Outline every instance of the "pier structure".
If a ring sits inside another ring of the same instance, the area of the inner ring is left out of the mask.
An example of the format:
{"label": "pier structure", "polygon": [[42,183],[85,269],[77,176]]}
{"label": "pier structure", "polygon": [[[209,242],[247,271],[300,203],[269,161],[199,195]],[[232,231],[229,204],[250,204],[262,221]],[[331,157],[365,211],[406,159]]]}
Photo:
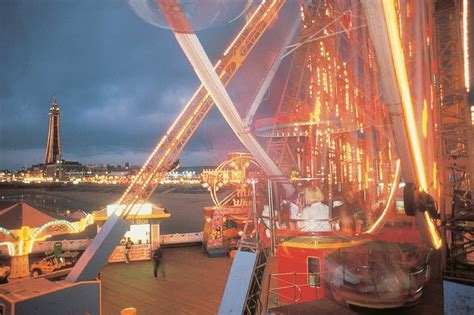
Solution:
{"label": "pier structure", "polygon": [[[216,64],[212,64],[179,1],[157,0],[157,4],[202,84],[168,130],[118,202],[121,207],[111,215],[65,281],[71,285],[95,279],[129,225],[128,220],[136,219],[138,211],[131,210],[148,200],[165,174],[178,166],[180,153],[214,104],[244,146],[260,166],[267,180],[267,204],[257,204],[257,181],[252,182],[252,209],[256,236],[240,240],[221,303],[221,313],[260,313],[265,311],[261,298],[267,275],[268,252],[277,254],[279,276],[293,275],[293,281],[278,279],[293,296],[279,297],[278,303],[294,304],[313,301],[330,294],[340,302],[371,308],[387,308],[405,306],[415,302],[429,277],[429,260],[432,252],[444,251],[445,281],[448,288],[463,282],[472,293],[474,278],[472,250],[473,207],[472,196],[472,143],[474,122],[467,114],[474,112],[467,102],[467,94],[471,89],[468,58],[469,32],[469,0],[409,1],[350,0],[305,1],[295,10],[293,1],[264,1],[254,6],[243,27]],[[265,83],[272,77],[277,59],[292,55],[285,85],[273,111],[262,124],[248,125],[252,120],[244,120],[227,88],[237,76],[254,75],[244,65],[282,16],[282,12],[300,15],[299,33],[294,41],[269,58],[267,73],[261,77],[258,93],[250,101],[254,116],[263,100],[261,91],[270,88]],[[299,203],[301,191],[305,201],[296,215],[285,215],[282,200]],[[272,247],[269,251],[259,237],[257,223],[270,230]],[[461,300],[451,296],[444,297],[454,303],[445,303],[445,311]],[[305,215],[305,209],[318,206],[317,216]],[[398,235],[409,231],[411,237],[405,242]],[[276,235],[280,241],[277,247],[273,242]],[[261,144],[255,135],[265,138]],[[303,182],[302,192],[296,185]],[[263,214],[266,205],[269,216]]]}

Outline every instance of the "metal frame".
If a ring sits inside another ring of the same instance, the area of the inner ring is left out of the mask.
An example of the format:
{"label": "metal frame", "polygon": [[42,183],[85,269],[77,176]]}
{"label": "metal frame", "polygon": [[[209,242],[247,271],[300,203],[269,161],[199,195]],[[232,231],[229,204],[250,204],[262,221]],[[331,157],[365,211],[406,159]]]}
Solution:
{"label": "metal frame", "polygon": [[[270,295],[273,294],[278,298],[279,296],[292,301],[292,305],[298,303],[301,299],[302,292],[302,288],[307,287],[314,288],[315,292],[315,296],[317,297],[317,291],[320,287],[311,285],[307,283],[301,284],[297,284],[296,277],[299,276],[304,276],[307,280],[309,275],[313,275],[321,278],[321,273],[303,273],[292,272],[288,273],[273,273],[269,275],[268,289],[267,289],[269,293],[266,306],[269,311],[274,307],[278,307],[280,305],[273,306],[273,307],[269,305],[270,301]],[[286,289],[292,289],[292,296],[287,296],[279,292]],[[283,286],[271,287],[272,279],[278,282],[284,284]],[[292,282],[281,278],[283,277],[287,277],[292,275]]]}
{"label": "metal frame", "polygon": [[[201,85],[175,121],[153,151],[132,183],[124,193],[118,203],[127,205],[122,215],[127,216],[133,205],[143,200],[147,200],[153,193],[167,170],[178,157],[182,150],[213,106],[214,102],[205,88]],[[255,46],[260,38],[276,17],[284,2],[266,2],[261,4],[226,51],[222,59],[213,67],[223,83],[227,84],[243,63],[245,59]]]}
{"label": "metal frame", "polygon": [[262,302],[260,297],[263,287],[263,280],[268,258],[267,254],[261,243],[253,241],[248,241],[240,240],[238,244],[238,251],[247,251],[257,253],[258,256],[252,274],[252,281],[245,303],[245,314],[260,314],[264,311]]}
{"label": "metal frame", "polygon": [[[436,49],[438,64],[437,94],[439,110],[440,157],[442,162],[441,176],[442,190],[442,197],[441,206],[444,229],[444,236],[447,246],[444,257],[444,275],[450,278],[467,279],[474,281],[474,259],[469,260],[469,255],[474,255],[474,205],[472,201],[474,182],[471,175],[474,168],[474,158],[473,127],[470,120],[469,106],[463,78],[462,41],[462,34],[460,18],[462,8],[458,0],[446,0],[437,2],[434,19],[436,30]],[[469,199],[469,190],[471,195]]]}

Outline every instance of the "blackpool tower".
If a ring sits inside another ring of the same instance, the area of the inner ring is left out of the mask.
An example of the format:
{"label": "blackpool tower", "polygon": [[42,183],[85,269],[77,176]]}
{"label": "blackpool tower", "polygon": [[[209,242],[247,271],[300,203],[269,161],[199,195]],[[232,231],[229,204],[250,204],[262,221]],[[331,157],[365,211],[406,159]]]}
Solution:
{"label": "blackpool tower", "polygon": [[49,128],[46,148],[44,164],[50,164],[55,163],[62,160],[62,154],[60,136],[60,114],[59,107],[56,101],[56,97],[53,97],[49,113]]}

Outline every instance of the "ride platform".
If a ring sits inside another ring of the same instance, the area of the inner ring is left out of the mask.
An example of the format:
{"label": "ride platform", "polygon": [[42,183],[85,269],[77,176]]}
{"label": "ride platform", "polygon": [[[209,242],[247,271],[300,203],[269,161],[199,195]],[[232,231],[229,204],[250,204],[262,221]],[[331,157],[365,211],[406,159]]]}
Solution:
{"label": "ride platform", "polygon": [[[224,257],[210,258],[199,245],[191,247],[163,248],[163,260],[165,271],[165,279],[153,277],[153,263],[148,261],[136,262],[129,264],[117,264],[107,265],[101,273],[102,287],[102,315],[117,314],[126,307],[136,307],[138,314],[214,314],[218,312],[227,277],[231,267],[232,259]],[[375,314],[442,314],[442,289],[440,284],[439,277],[434,276],[425,288],[424,293],[415,307],[379,311],[357,308],[351,308],[337,303],[328,297],[316,302],[290,305],[282,305],[278,308],[273,310],[276,314],[304,314],[308,312],[317,313],[358,314],[362,313]],[[276,272],[277,263],[270,263],[268,267],[276,269],[270,272]]]}

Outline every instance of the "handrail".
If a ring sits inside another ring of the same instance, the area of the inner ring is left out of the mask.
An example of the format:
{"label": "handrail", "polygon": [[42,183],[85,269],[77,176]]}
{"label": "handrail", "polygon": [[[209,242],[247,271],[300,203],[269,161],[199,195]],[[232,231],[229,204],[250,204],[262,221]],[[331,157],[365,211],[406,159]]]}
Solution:
{"label": "handrail", "polygon": [[[287,300],[292,301],[294,305],[299,302],[302,297],[302,288],[307,287],[314,287],[316,296],[317,298],[317,290],[318,286],[314,286],[310,285],[307,281],[309,275],[313,275],[319,278],[321,273],[307,273],[289,272],[287,273],[273,273],[269,275],[270,281],[269,279],[268,289],[269,295],[273,294],[280,298],[283,298]],[[305,276],[306,282],[303,284],[297,284],[297,276]],[[293,292],[292,296],[285,295],[284,293],[278,292],[287,289],[293,289],[292,292]],[[272,280],[276,280],[281,286],[271,288]],[[282,277],[292,276],[291,281],[282,278]],[[269,302],[267,297],[267,309],[268,307],[268,302]]]}
{"label": "handrail", "polygon": [[292,221],[296,223],[298,227],[298,229],[302,232],[311,232],[315,233],[324,232],[332,232],[339,231],[341,227],[336,225],[337,222],[333,222],[329,219],[303,219],[297,218],[299,219],[293,219],[289,220]]}

